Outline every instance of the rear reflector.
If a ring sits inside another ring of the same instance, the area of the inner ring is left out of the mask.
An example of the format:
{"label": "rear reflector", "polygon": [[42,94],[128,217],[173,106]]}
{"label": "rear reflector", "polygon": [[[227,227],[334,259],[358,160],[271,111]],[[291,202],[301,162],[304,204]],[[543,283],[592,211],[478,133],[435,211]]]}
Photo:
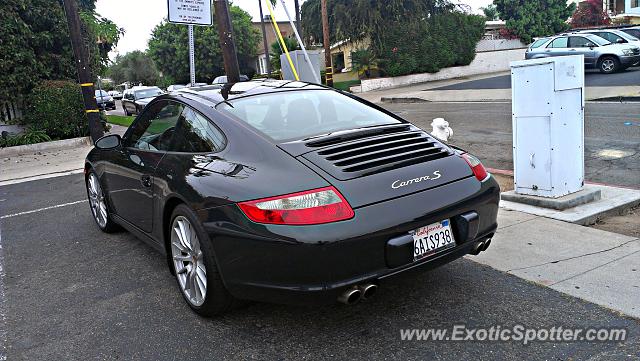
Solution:
{"label": "rear reflector", "polygon": [[354,211],[340,193],[332,186],[318,189],[250,201],[238,203],[238,205],[245,215],[251,220],[258,223],[296,225],[308,225],[334,222],[349,219],[354,216]]}
{"label": "rear reflector", "polygon": [[468,153],[464,153],[460,155],[468,164],[471,168],[474,175],[480,181],[485,181],[489,176],[489,175],[485,168],[478,158]]}

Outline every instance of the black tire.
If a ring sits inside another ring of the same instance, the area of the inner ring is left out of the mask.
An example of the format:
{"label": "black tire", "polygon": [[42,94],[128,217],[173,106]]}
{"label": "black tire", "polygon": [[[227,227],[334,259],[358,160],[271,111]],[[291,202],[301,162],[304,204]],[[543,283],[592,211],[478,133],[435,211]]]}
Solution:
{"label": "black tire", "polygon": [[620,70],[621,66],[620,62],[616,57],[612,56],[604,56],[599,59],[598,64],[598,68],[601,73],[608,74],[614,73]]}
{"label": "black tire", "polygon": [[[86,177],[85,181],[87,196],[89,200],[89,204],[93,219],[100,230],[106,233],[113,233],[121,230],[121,227],[112,219],[109,206],[107,197],[104,195],[104,191],[99,179],[97,175],[94,170],[90,170]],[[106,216],[106,222],[100,222],[96,214],[97,210],[93,206],[91,193],[90,188],[90,179],[95,176],[95,180],[98,184],[102,193],[102,200],[104,204]]]}
{"label": "black tire", "polygon": [[[193,211],[185,205],[181,204],[176,207],[172,214],[168,233],[169,241],[171,244],[172,227],[176,218],[180,216],[186,218],[193,227],[198,238],[206,271],[206,293],[204,297],[204,302],[199,306],[194,305],[188,298],[182,288],[176,275],[176,283],[181,294],[191,309],[200,315],[207,317],[218,315],[226,312],[230,310],[237,304],[237,300],[228,292],[224,284],[214,256],[213,245]],[[176,265],[170,258],[171,270],[174,275],[176,274]],[[169,245],[168,256],[172,259],[172,254],[171,245]]]}

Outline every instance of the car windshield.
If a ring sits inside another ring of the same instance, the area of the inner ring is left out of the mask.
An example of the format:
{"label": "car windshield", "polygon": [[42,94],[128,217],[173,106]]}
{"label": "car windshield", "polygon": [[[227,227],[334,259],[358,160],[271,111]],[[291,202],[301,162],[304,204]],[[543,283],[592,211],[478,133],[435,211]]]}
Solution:
{"label": "car windshield", "polygon": [[135,95],[136,99],[140,99],[158,96],[162,95],[162,91],[158,88],[149,88],[151,89],[139,90],[135,91]]}
{"label": "car windshield", "polygon": [[217,109],[238,119],[248,124],[274,140],[279,141],[298,139],[350,129],[380,125],[401,123],[401,121],[376,109],[347,96],[331,90],[309,90],[307,91],[290,91],[240,98],[218,104]]}
{"label": "car windshield", "polygon": [[108,96],[108,93],[106,91],[102,90],[96,90],[95,92],[95,96],[98,97],[104,97]]}
{"label": "car windshield", "polygon": [[619,31],[615,33],[628,41],[636,41],[640,40],[635,36],[623,31]]}
{"label": "car windshield", "polygon": [[541,46],[549,40],[548,38],[543,38],[535,41],[531,44],[530,48],[537,48]]}

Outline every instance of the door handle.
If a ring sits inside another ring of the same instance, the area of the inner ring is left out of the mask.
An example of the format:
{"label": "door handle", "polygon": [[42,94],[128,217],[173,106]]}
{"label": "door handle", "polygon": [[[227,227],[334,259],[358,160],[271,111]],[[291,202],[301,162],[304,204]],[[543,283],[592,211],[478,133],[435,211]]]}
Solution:
{"label": "door handle", "polygon": [[142,175],[141,178],[141,182],[144,187],[149,188],[151,187],[152,183],[150,175]]}

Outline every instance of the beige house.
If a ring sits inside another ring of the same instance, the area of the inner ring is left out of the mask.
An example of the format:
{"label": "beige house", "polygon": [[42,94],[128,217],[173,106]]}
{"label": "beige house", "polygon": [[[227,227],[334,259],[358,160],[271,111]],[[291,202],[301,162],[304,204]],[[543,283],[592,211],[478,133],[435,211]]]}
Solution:
{"label": "beige house", "polygon": [[[260,38],[256,50],[257,57],[256,58],[255,69],[258,74],[267,74],[267,61],[264,49],[261,22],[253,22],[252,25],[258,32],[260,34]],[[272,22],[271,22],[270,18],[265,18],[265,28],[269,50],[271,51],[270,45],[277,41],[277,34]],[[277,24],[283,37],[291,38],[295,38],[295,35],[289,21],[278,21]]]}

